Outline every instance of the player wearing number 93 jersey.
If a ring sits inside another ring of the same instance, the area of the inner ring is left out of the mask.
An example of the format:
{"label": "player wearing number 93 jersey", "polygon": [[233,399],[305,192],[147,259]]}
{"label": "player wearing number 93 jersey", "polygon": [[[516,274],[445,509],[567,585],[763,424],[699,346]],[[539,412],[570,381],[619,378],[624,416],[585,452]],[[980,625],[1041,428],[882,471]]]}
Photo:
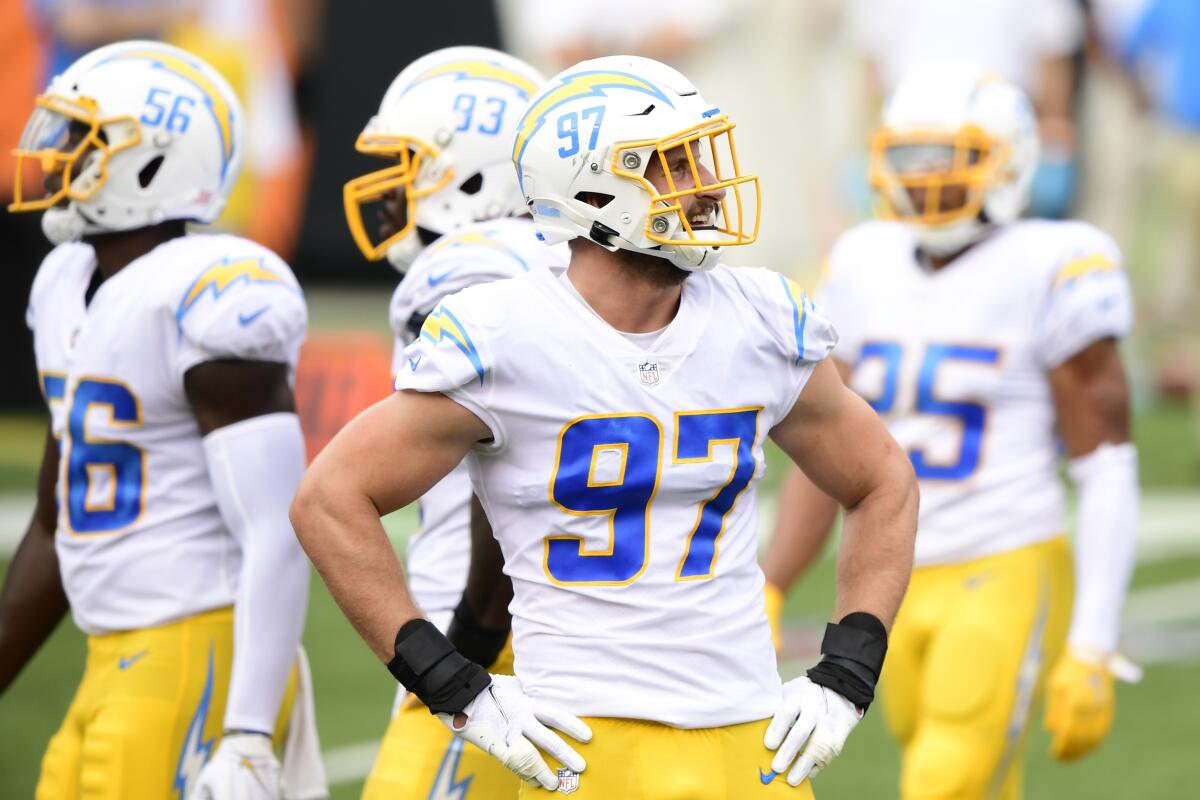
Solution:
{"label": "player wearing number 93 jersey", "polygon": [[[1022,742],[1034,699],[1049,676],[1046,722],[1055,758],[1074,759],[1099,744],[1112,720],[1112,673],[1121,605],[1129,577],[1137,506],[1136,459],[1128,437],[1128,394],[1115,341],[1131,329],[1131,300],[1118,249],[1108,237],[1085,223],[1014,219],[1025,204],[1037,157],[1035,123],[1028,102],[1015,87],[970,65],[950,63],[921,68],[902,82],[885,108],[883,126],[872,143],[872,177],[893,220],[865,223],[845,234],[833,249],[820,300],[843,334],[834,353],[853,388],[870,402],[908,453],[922,487],[914,577],[896,622],[884,684],[884,709],[903,750],[902,798],[1019,798]],[[819,540],[820,504],[800,478],[782,500],[779,537]],[[1061,436],[1080,495],[1074,598],[1059,461]],[[785,587],[792,577],[772,565],[768,554],[768,578]]]}
{"label": "player wearing number 93 jersey", "polygon": [[[534,68],[505,53],[479,47],[448,47],[426,54],[403,69],[388,88],[378,110],[362,131],[355,148],[386,162],[382,168],[349,181],[343,189],[348,225],[365,258],[387,261],[403,275],[388,308],[394,338],[393,374],[412,369],[403,352],[421,332],[423,322],[443,298],[471,285],[506,278],[567,261],[566,246],[548,247],[537,239],[511,167],[510,144],[523,109],[544,79]],[[451,629],[458,646],[494,672],[511,674],[511,647],[503,646],[507,630],[482,630],[463,598],[470,557],[471,487],[466,465],[461,463],[419,499],[420,529],[408,544],[405,567],[413,595],[425,615],[443,632]],[[399,686],[392,718],[363,791],[363,800],[415,800],[451,796],[461,790],[469,800],[513,800],[520,781],[499,762],[453,735],[412,695]],[[370,238],[364,217],[371,206],[379,207],[378,237]],[[466,630],[476,634],[469,644],[458,635]]]}
{"label": "player wearing number 93 jersey", "polygon": [[[571,264],[465,289],[439,303],[404,354],[395,395],[367,411],[338,435],[311,467],[291,509],[298,534],[340,604],[393,674],[460,736],[490,752],[531,783],[588,798],[724,798],[812,795],[806,778],[831,762],[869,701],[885,648],[885,631],[907,579],[915,524],[915,484],[903,455],[865,404],[843,387],[825,358],[837,339],[831,325],[795,284],[769,269],[731,269],[717,262],[722,247],[752,242],[757,228],[757,178],[739,170],[729,121],[678,72],[646,58],[616,57],[584,62],[551,79],[527,107],[513,146],[513,158],[540,235],[550,244],[570,239]],[[489,675],[463,659],[411,604],[376,516],[411,499],[465,456],[515,591],[511,607],[516,677]],[[846,553],[856,577],[841,588],[840,619],[826,637],[826,660],[808,676],[781,685],[771,644],[756,557],[756,483],[764,471],[763,446],[768,435],[853,509]],[[583,743],[568,747],[549,726]],[[552,771],[534,745],[558,763]]]}
{"label": "player wearing number 93 jersey", "polygon": [[[186,233],[186,221],[213,222],[238,174],[244,129],[239,101],[215,70],[182,50],[152,42],[123,42],[91,52],[55,79],[38,102],[17,153],[22,168],[43,169],[46,198],[18,198],[13,209],[43,211],[43,229],[57,245],[36,273],[27,314],[50,421],[35,517],[7,576],[0,616],[4,655],[0,687],[7,685],[69,605],[78,626],[88,635],[88,659],[82,682],[42,761],[38,800],[85,796],[140,799],[277,796],[282,778],[274,749],[291,723],[298,650],[307,601],[308,569],[285,515],[304,465],[304,448],[289,385],[306,328],[306,306],[296,279],[278,255],[237,236]],[[291,751],[313,760],[286,774],[286,797],[324,796],[313,727],[291,726],[310,748]]]}

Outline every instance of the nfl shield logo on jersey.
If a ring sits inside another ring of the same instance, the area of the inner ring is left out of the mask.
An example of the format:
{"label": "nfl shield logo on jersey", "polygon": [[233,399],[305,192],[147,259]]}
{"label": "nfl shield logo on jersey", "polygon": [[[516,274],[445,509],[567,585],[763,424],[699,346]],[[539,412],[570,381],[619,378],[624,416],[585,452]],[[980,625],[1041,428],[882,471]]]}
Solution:
{"label": "nfl shield logo on jersey", "polygon": [[579,774],[567,768],[559,768],[557,771],[557,776],[559,780],[559,785],[557,791],[566,794],[574,793],[579,787]]}
{"label": "nfl shield logo on jersey", "polygon": [[639,364],[638,369],[639,377],[642,384],[646,386],[654,386],[658,384],[660,379],[659,366],[657,362],[646,361]]}

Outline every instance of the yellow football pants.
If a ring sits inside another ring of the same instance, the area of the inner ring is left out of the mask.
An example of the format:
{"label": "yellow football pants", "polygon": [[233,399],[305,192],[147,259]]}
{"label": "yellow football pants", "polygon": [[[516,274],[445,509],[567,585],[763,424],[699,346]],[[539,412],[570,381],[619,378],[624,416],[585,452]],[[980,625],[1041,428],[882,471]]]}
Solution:
{"label": "yellow football pants", "polygon": [[881,703],[889,726],[902,745],[901,794],[902,800],[1017,800],[1021,795],[1022,746],[1035,699],[1064,644],[1072,603],[1072,567],[1068,542],[1061,538],[967,562],[916,568],[892,631],[882,679]]}
{"label": "yellow football pants", "polygon": [[[812,800],[813,794],[810,781],[794,788],[788,785],[784,775],[775,775],[769,770],[773,754],[762,743],[770,719],[724,727],[704,729],[679,729],[635,719],[585,718],[594,735],[588,745],[566,739],[587,761],[587,770],[577,775],[560,769],[561,791],[569,792],[573,800],[740,800],[744,798],[773,797]],[[549,800],[552,794],[521,782],[519,795],[522,800]],[[551,761],[552,768],[562,766]]]}
{"label": "yellow football pants", "polygon": [[[371,772],[364,786],[363,800],[423,800],[427,798],[461,797],[465,800],[515,800],[521,780],[498,761],[478,748],[456,737],[416,698],[410,694],[390,722]],[[513,674],[511,639],[489,671],[498,674]]]}
{"label": "yellow football pants", "polygon": [[[35,800],[185,800],[199,771],[220,740],[231,669],[233,646],[233,612],[227,608],[199,614],[184,620],[154,628],[89,637],[84,675],[59,731],[51,739],[43,760]],[[276,723],[276,746],[283,740],[296,690],[297,673],[293,670]]]}

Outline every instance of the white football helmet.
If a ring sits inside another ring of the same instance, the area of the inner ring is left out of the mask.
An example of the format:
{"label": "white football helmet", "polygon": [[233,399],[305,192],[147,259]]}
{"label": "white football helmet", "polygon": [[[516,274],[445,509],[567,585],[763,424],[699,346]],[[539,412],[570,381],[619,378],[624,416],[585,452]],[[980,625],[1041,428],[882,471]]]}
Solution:
{"label": "white football helmet", "polygon": [[[235,93],[215,69],[184,50],[158,42],[128,41],[109,45],[86,54],[55,78],[39,98],[16,151],[17,172],[11,211],[43,211],[43,232],[55,244],[79,239],[82,235],[135,229],[174,219],[211,223],[218,217],[240,170],[244,137],[244,115]],[[32,200],[23,196],[23,186],[33,170],[41,181],[57,175],[46,195]]]}
{"label": "white football helmet", "polygon": [[[611,250],[623,249],[663,257],[684,270],[708,269],[716,264],[720,247],[753,243],[758,231],[760,197],[758,177],[740,173],[732,133],[734,125],[719,109],[702,98],[692,84],[676,70],[651,59],[633,56],[612,56],[581,62],[551,79],[529,105],[519,126],[512,154],[524,196],[543,238],[550,244],[584,236]],[[722,197],[708,220],[688,219],[683,202],[690,194]],[[666,177],[666,191],[659,191],[646,177],[647,168],[657,159]],[[671,162],[681,168],[672,175],[668,156],[683,151],[688,158]]]}
{"label": "white football helmet", "polygon": [[[425,55],[405,68],[391,83],[376,115],[371,118],[357,140],[357,151],[397,162],[392,165],[351,180],[343,187],[344,205],[350,231],[363,254],[372,261],[385,257],[402,273],[430,241],[470,223],[526,213],[508,158],[510,145],[525,105],[544,80],[540,73],[521,60],[490,48],[461,46],[442,49]],[[364,204],[382,202],[396,190],[407,207],[403,226],[380,241],[369,233]]]}
{"label": "white football helmet", "polygon": [[1027,205],[1039,154],[1036,120],[1031,104],[1019,88],[977,66],[960,62],[936,62],[921,66],[904,78],[885,105],[881,127],[873,134],[870,151],[870,182],[880,195],[883,214],[913,225],[921,247],[934,255],[950,255],[979,240],[990,227],[1014,221]]}

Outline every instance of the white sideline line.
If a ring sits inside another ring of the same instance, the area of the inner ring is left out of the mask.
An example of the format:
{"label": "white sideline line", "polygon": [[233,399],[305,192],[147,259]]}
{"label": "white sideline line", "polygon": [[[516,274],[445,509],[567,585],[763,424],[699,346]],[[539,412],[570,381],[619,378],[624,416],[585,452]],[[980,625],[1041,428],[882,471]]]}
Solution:
{"label": "white sideline line", "polygon": [[1130,592],[1126,602],[1124,617],[1126,625],[1149,622],[1160,623],[1188,620],[1200,620],[1200,578],[1194,578],[1141,589]]}
{"label": "white sideline line", "polygon": [[337,785],[363,779],[368,775],[377,755],[380,745],[378,739],[329,749],[321,753],[330,785]]}

